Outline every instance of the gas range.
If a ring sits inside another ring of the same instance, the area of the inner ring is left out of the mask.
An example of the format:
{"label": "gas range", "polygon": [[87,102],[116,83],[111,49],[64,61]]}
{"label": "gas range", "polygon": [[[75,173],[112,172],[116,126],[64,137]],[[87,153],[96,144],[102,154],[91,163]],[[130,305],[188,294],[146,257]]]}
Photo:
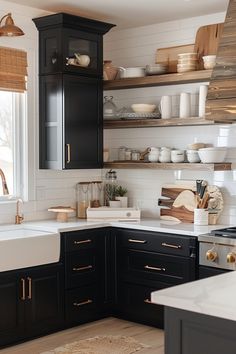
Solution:
{"label": "gas range", "polygon": [[223,270],[236,270],[236,227],[229,227],[212,231],[208,234],[199,236],[199,265],[210,267],[219,268]]}

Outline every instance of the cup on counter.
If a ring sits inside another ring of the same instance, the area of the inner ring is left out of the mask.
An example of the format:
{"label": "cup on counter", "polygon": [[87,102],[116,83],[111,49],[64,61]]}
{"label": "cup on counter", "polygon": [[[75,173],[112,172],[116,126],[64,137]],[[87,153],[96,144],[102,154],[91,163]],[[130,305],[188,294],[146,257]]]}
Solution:
{"label": "cup on counter", "polygon": [[184,162],[185,158],[185,154],[184,150],[179,150],[175,149],[177,150],[172,150],[171,153],[171,162],[175,163],[179,163]]}
{"label": "cup on counter", "polygon": [[167,119],[172,117],[172,100],[171,96],[162,96],[160,103],[159,108],[161,114],[161,118],[163,119]]}
{"label": "cup on counter", "polygon": [[189,118],[191,115],[191,97],[190,93],[186,93],[184,92],[180,94],[180,100],[179,117],[182,118]]}
{"label": "cup on counter", "polygon": [[207,209],[195,208],[194,211],[194,224],[197,225],[208,225],[208,218],[209,214]]}

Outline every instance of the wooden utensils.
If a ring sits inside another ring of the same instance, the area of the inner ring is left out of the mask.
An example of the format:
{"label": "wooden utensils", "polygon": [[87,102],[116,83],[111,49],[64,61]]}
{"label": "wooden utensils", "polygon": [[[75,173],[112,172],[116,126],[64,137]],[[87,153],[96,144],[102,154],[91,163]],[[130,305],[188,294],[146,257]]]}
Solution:
{"label": "wooden utensils", "polygon": [[177,72],[178,54],[185,53],[190,53],[194,52],[194,44],[189,44],[187,45],[176,46],[172,47],[162,48],[157,49],[156,54],[156,63],[159,64],[164,64],[168,65],[168,72],[171,73],[175,73]]}
{"label": "wooden utensils", "polygon": [[196,33],[194,49],[192,50],[197,53],[198,53],[199,61],[199,65],[198,70],[204,69],[203,61],[201,60],[202,56],[211,55],[217,54],[217,50],[219,45],[219,41],[222,33],[224,24],[222,23],[217,23],[219,24],[214,24],[200,27]]}

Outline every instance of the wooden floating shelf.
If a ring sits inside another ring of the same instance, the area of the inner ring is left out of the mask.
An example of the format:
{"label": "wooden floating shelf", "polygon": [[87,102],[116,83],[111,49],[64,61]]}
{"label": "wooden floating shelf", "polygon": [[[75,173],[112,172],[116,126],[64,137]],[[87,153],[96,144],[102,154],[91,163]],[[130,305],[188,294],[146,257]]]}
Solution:
{"label": "wooden floating shelf", "polygon": [[230,163],[215,163],[211,164],[205,163],[162,163],[140,162],[135,162],[129,161],[125,162],[121,161],[123,162],[105,162],[103,167],[105,168],[128,169],[147,169],[170,170],[188,170],[211,171],[228,171],[232,169],[232,164]]}
{"label": "wooden floating shelf", "polygon": [[199,71],[194,71],[183,73],[178,73],[159,75],[148,76],[136,78],[127,78],[115,80],[109,80],[103,82],[103,86],[104,90],[112,90],[127,89],[145,87],[159,86],[170,85],[176,85],[180,84],[202,82],[209,81],[211,77],[212,70],[197,70]]}
{"label": "wooden floating shelf", "polygon": [[126,119],[108,120],[104,120],[104,128],[107,129],[133,128],[153,127],[157,127],[180,126],[188,126],[213,125],[214,123],[213,121],[207,120],[204,118],[195,117],[191,117],[189,118],[182,118],[160,119]]}

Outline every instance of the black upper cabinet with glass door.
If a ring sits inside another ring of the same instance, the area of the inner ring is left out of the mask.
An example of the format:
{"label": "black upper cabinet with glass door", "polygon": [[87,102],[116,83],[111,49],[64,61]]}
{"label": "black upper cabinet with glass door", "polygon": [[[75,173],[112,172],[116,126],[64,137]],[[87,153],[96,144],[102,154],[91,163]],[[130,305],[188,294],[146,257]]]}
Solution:
{"label": "black upper cabinet with glass door", "polygon": [[63,169],[100,168],[103,164],[102,158],[103,142],[103,93],[102,81],[103,69],[103,35],[115,25],[62,13],[39,18],[33,19],[39,31],[39,96],[40,134],[39,138],[40,144],[40,168],[47,169]]}

